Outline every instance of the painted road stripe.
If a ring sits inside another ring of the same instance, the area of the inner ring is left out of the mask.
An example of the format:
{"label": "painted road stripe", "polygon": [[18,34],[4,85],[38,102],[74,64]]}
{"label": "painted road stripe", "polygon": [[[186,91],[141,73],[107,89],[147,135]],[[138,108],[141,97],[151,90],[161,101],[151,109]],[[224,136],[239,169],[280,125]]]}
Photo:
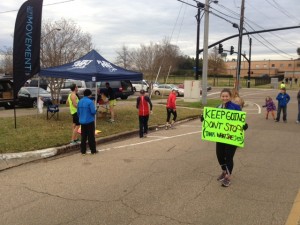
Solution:
{"label": "painted road stripe", "polygon": [[191,132],[189,133],[176,135],[168,137],[162,137],[164,138],[160,137],[159,139],[150,140],[136,143],[125,145],[118,146],[110,148],[103,149],[99,150],[96,151],[100,152],[109,151],[115,149],[125,148],[131,146],[135,146],[149,143],[154,142],[161,141],[163,140],[175,138],[183,136],[195,134],[203,132],[201,131],[197,131],[195,132]]}
{"label": "painted road stripe", "polygon": [[286,225],[299,225],[300,223],[300,188],[298,192],[298,193],[291,210],[288,218],[285,224]]}

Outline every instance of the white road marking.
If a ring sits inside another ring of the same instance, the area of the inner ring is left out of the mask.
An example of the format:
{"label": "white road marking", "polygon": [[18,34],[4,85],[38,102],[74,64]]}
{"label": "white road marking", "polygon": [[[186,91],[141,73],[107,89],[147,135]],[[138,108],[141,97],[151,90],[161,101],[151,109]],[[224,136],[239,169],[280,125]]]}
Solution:
{"label": "white road marking", "polygon": [[[168,137],[162,136],[156,136],[152,135],[147,137],[151,138],[157,138],[157,139],[145,141],[142,142],[125,145],[109,148],[98,150],[100,152],[109,151],[115,149],[125,148],[131,146],[135,146],[159,141],[169,139],[176,138],[182,136],[190,135],[200,133],[203,131],[199,130],[201,131],[192,132],[184,134],[181,134],[173,136]],[[258,113],[247,113],[250,114],[261,114],[261,108],[258,104],[253,102],[249,102],[257,107],[257,109],[246,109],[246,111],[254,111],[258,110]],[[261,93],[261,91],[267,92],[265,91],[271,91],[268,89],[259,89],[258,92],[253,93],[253,92],[242,95],[241,97],[252,95],[256,95]],[[195,127],[201,129],[201,127],[199,126],[181,125],[179,126],[186,127]],[[218,92],[209,93],[208,95],[211,95],[220,94],[220,91]]]}
{"label": "white road marking", "polygon": [[[161,137],[161,136],[157,139],[145,141],[131,144],[118,146],[110,148],[103,149],[99,150],[96,151],[100,152],[109,151],[115,149],[125,148],[127,147],[140,145],[163,140],[175,138],[183,136],[191,135],[203,132],[201,130],[199,131],[191,132],[183,134],[176,135],[168,137]],[[153,137],[155,137],[154,135]]]}

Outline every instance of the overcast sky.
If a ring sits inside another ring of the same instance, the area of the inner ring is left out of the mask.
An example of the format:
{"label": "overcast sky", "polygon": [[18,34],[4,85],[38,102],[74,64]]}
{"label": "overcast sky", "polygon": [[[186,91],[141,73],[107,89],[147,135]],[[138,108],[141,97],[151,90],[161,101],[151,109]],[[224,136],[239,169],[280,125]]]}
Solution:
{"label": "overcast sky", "polygon": [[[130,48],[138,48],[140,44],[159,43],[166,37],[170,39],[172,43],[178,45],[183,54],[195,57],[196,45],[196,33],[197,25],[195,16],[197,12],[196,8],[175,0],[72,0],[43,0],[44,5],[42,16],[43,20],[50,19],[54,21],[62,18],[74,20],[83,31],[91,34],[96,48],[104,58],[114,61],[116,57],[116,52],[124,45]],[[245,28],[249,31],[295,26],[300,26],[300,0],[245,0]],[[263,33],[259,35],[251,35],[253,44],[252,49],[252,60],[285,59],[298,58],[296,50],[300,45],[300,28],[270,33]],[[239,19],[241,0],[219,0],[219,4],[211,3],[213,13],[225,18],[225,20],[211,14],[209,24],[209,44],[238,33],[237,29],[232,27],[231,22],[239,24]],[[12,39],[17,11],[25,0],[1,0],[0,5],[0,48],[12,46]],[[232,44],[237,52],[238,38],[223,43],[223,48],[228,51]],[[243,51],[248,55],[249,45],[248,39],[246,35],[243,39]],[[201,21],[200,44],[202,49],[204,17]],[[195,1],[185,0],[188,4],[196,5]],[[236,55],[229,55],[227,59],[236,58]],[[205,0],[199,1],[205,4]]]}

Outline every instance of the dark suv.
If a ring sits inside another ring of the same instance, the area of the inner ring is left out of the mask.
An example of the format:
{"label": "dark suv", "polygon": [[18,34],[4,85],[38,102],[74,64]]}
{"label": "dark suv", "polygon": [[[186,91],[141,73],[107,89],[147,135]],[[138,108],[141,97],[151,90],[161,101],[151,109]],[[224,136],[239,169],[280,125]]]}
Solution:
{"label": "dark suv", "polygon": [[108,82],[109,83],[111,88],[114,90],[115,96],[116,98],[127,99],[128,97],[129,96],[134,94],[133,89],[132,83],[128,80],[123,80],[119,81],[108,81],[99,82],[97,85],[97,86],[100,91],[100,93],[102,93],[106,94],[107,90],[105,83]]}
{"label": "dark suv", "polygon": [[13,77],[9,76],[0,76],[0,107],[4,107],[6,109],[13,108],[13,101],[14,103],[13,96]]}

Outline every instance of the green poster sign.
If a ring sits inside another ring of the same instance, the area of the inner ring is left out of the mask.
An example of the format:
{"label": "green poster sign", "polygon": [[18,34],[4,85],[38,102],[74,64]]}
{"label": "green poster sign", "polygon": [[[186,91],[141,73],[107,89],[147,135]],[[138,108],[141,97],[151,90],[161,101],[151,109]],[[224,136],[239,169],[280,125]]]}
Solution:
{"label": "green poster sign", "polygon": [[203,116],[204,120],[202,123],[202,139],[205,140],[215,142],[219,142],[234,145],[240,147],[244,147],[244,133],[243,126],[246,120],[246,113],[241,111],[218,108],[205,107]]}

